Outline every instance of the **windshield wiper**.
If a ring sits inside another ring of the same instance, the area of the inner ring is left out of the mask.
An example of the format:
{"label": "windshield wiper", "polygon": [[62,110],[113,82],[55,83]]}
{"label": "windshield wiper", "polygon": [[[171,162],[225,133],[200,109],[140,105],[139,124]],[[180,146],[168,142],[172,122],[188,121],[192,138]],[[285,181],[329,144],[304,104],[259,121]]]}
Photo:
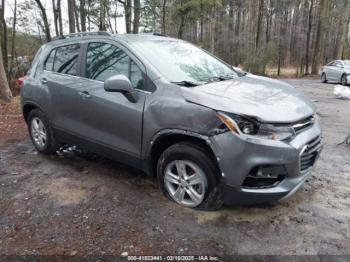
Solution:
{"label": "windshield wiper", "polygon": [[177,81],[170,82],[177,85],[188,87],[192,87],[200,85],[194,82],[184,80],[184,81],[175,82]]}

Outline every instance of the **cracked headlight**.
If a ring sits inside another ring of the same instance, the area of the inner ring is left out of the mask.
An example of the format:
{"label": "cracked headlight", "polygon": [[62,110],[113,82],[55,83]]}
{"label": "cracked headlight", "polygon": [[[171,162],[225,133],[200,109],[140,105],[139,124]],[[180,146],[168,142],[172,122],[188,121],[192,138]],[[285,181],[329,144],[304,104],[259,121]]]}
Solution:
{"label": "cracked headlight", "polygon": [[259,126],[257,122],[251,119],[230,113],[217,112],[217,115],[220,120],[224,123],[229,130],[235,133],[239,134],[252,135],[257,134],[258,130],[259,130]]}
{"label": "cracked headlight", "polygon": [[237,115],[230,113],[217,112],[218,117],[227,128],[231,131],[239,135],[250,136],[263,139],[280,140],[289,140],[295,136],[295,132],[292,127],[261,123],[254,119]]}

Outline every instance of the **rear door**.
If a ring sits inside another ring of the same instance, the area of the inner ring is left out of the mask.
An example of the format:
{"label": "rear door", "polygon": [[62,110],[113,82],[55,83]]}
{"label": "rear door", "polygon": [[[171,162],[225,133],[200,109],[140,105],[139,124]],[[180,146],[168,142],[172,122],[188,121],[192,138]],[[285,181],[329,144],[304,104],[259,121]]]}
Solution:
{"label": "rear door", "polygon": [[80,133],[79,123],[76,122],[79,117],[79,114],[76,109],[80,107],[80,101],[77,92],[81,85],[80,76],[80,65],[81,43],[75,43],[54,48],[49,55],[44,65],[44,71],[41,77],[42,84],[47,86],[47,89],[50,94],[50,100],[51,111],[50,118],[54,127],[63,131],[74,133]]}
{"label": "rear door", "polygon": [[335,61],[329,63],[325,66],[325,70],[326,74],[328,80],[334,80],[335,78]]}
{"label": "rear door", "polygon": [[341,77],[343,73],[344,67],[343,63],[341,61],[337,61],[335,62],[334,75],[334,80],[335,80],[339,82],[341,81]]}
{"label": "rear door", "polygon": [[[143,114],[144,103],[146,98],[150,93],[143,90],[146,74],[145,69],[141,63],[128,50],[114,42],[90,42],[85,45],[83,73],[85,76],[84,84],[79,89],[79,124],[84,136],[93,142],[103,146],[107,153],[114,154],[113,158],[117,158],[123,162],[137,166],[140,164],[141,142],[142,136]],[[134,103],[130,102],[123,94],[116,92],[106,92],[104,89],[104,81],[110,77],[117,74],[122,74],[128,77],[134,87],[138,92],[138,100]]]}

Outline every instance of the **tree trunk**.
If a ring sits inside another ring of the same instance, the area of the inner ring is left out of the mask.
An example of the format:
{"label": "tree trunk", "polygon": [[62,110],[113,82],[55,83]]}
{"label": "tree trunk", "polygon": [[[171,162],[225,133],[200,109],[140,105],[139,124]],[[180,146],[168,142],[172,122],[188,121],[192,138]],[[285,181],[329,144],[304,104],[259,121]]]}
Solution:
{"label": "tree trunk", "polygon": [[7,27],[4,15],[5,13],[5,0],[3,0],[1,1],[0,20],[0,26],[1,46],[3,57],[3,67],[5,68],[5,72],[7,73],[8,67],[8,59],[7,40]]}
{"label": "tree trunk", "polygon": [[131,33],[131,15],[132,17],[131,10],[131,1],[133,0],[125,0],[125,6],[124,4],[125,12],[126,28],[126,32],[129,33]]}
{"label": "tree trunk", "polygon": [[0,50],[0,99],[6,102],[10,102],[12,95],[9,87],[5,70],[3,62],[3,59],[1,49]]}
{"label": "tree trunk", "polygon": [[59,28],[59,35],[63,35],[63,30],[62,19],[61,4],[61,0],[57,0],[57,10],[58,14]]}
{"label": "tree trunk", "polygon": [[91,0],[87,0],[88,2],[87,14],[88,26],[87,30],[90,32],[91,30],[91,19],[90,15],[91,5]]}
{"label": "tree trunk", "polygon": [[100,0],[100,8],[99,25],[99,30],[102,31],[106,31],[106,15],[107,1],[105,0]]}
{"label": "tree trunk", "polygon": [[136,34],[139,32],[140,13],[140,0],[134,0],[134,12],[133,29],[133,33]]}
{"label": "tree trunk", "polygon": [[86,32],[86,13],[85,4],[85,0],[80,0],[80,14],[81,30],[82,32]]}
{"label": "tree trunk", "polygon": [[229,3],[229,25],[228,23],[229,31],[229,35],[231,36],[229,39],[229,60],[228,62],[232,65],[234,61],[233,55],[234,51],[234,35],[233,37],[234,31],[234,1],[232,0]]}
{"label": "tree trunk", "polygon": [[184,15],[180,15],[180,23],[178,31],[178,38],[181,39],[182,39],[183,35],[184,26],[185,22],[185,18]]}
{"label": "tree trunk", "polygon": [[319,72],[319,67],[321,56],[321,41],[323,37],[324,24],[323,21],[325,18],[325,14],[326,0],[320,0],[319,15],[317,23],[317,31],[316,35],[314,52],[313,57],[312,70],[312,74],[318,74]]}
{"label": "tree trunk", "polygon": [[74,14],[75,4],[75,0],[67,0],[68,12],[69,31],[69,33],[75,33],[75,25]]}
{"label": "tree trunk", "polygon": [[339,35],[337,35],[335,46],[335,51],[334,58],[338,59],[342,59],[344,45],[346,41],[346,39],[348,35],[347,33],[348,21],[347,22],[349,15],[346,15],[350,13],[348,1],[347,0],[343,0],[343,5],[340,14],[337,27],[339,30]]}
{"label": "tree trunk", "polygon": [[162,11],[162,19],[161,32],[162,34],[166,34],[166,6],[167,0],[163,0]]}
{"label": "tree trunk", "polygon": [[308,74],[309,74],[309,58],[310,40],[312,28],[312,12],[313,8],[314,0],[311,0],[310,6],[308,14],[308,27],[307,34],[306,45],[305,62],[305,73]]}
{"label": "tree trunk", "polygon": [[45,35],[47,43],[48,42],[52,41],[51,40],[50,28],[47,17],[46,10],[42,4],[40,0],[35,0],[41,12],[41,16],[43,21],[43,28]]}
{"label": "tree trunk", "polygon": [[257,50],[260,42],[262,27],[263,24],[262,23],[264,8],[264,0],[259,0],[258,10],[258,14],[257,29],[255,43],[255,50]]}
{"label": "tree trunk", "polygon": [[16,35],[16,31],[17,13],[17,0],[14,0],[13,22],[12,29],[12,35],[11,52],[11,61],[9,71],[9,75],[8,73],[10,80],[12,77],[12,71],[14,64],[15,53]]}
{"label": "tree trunk", "polygon": [[125,14],[124,17],[125,17],[126,33],[131,33],[131,15],[132,17],[131,8],[131,1],[133,0],[116,0],[120,3],[123,4]]}
{"label": "tree trunk", "polygon": [[59,36],[58,19],[58,11],[56,7],[56,3],[55,0],[52,0],[53,15],[54,17],[54,23],[56,36]]}
{"label": "tree trunk", "polygon": [[74,5],[74,13],[76,28],[77,32],[80,32],[80,28],[79,19],[78,9],[76,5]]}
{"label": "tree trunk", "polygon": [[115,10],[114,23],[115,33],[118,34],[117,25],[118,10],[118,4],[116,1],[115,6]]}

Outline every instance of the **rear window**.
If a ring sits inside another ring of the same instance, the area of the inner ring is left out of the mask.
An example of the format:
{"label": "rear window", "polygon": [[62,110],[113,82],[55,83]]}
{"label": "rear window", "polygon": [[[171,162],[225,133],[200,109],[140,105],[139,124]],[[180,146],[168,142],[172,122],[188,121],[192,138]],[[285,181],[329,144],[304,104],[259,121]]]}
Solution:
{"label": "rear window", "polygon": [[74,75],[74,76],[78,74],[78,61],[80,46],[79,44],[75,44],[73,45],[69,45],[60,47],[53,49],[47,58],[44,67],[45,70],[52,71],[56,72],[70,75]]}

